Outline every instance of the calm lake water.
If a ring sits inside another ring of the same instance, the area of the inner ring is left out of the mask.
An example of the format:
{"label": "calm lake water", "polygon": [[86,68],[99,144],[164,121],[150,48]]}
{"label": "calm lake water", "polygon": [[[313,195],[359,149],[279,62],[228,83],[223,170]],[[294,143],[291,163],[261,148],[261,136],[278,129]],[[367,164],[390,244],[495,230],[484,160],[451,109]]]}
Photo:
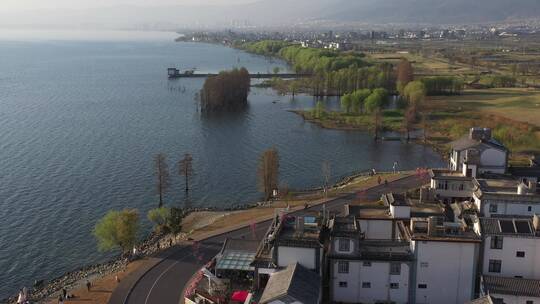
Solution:
{"label": "calm lake water", "polygon": [[[36,279],[52,278],[83,265],[105,261],[110,255],[97,252],[91,230],[95,222],[109,209],[138,208],[141,212],[144,229],[150,229],[145,214],[157,204],[154,182],[153,156],[161,152],[167,154],[173,183],[166,197],[167,205],[183,205],[185,201],[180,178],[176,174],[176,163],[185,152],[193,154],[195,170],[191,206],[226,206],[259,200],[256,185],[257,160],[262,151],[274,146],[280,151],[281,180],[293,188],[321,185],[321,162],[330,161],[334,179],[350,172],[367,169],[390,170],[395,160],[401,169],[442,165],[442,160],[435,152],[423,146],[396,142],[373,143],[370,134],[320,129],[286,110],[313,107],[314,99],[307,96],[296,97],[279,96],[269,89],[251,89],[249,109],[242,113],[201,118],[196,109],[194,97],[203,84],[201,79],[167,80],[166,67],[196,68],[201,72],[214,72],[236,66],[245,66],[252,72],[269,72],[276,66],[286,69],[285,63],[214,45],[172,42],[172,35],[158,39],[126,39],[120,42],[68,38],[57,40],[13,41],[17,35],[8,36],[0,35],[0,299],[12,294],[24,285],[29,286]],[[338,101],[330,99],[327,107],[338,107]]]}

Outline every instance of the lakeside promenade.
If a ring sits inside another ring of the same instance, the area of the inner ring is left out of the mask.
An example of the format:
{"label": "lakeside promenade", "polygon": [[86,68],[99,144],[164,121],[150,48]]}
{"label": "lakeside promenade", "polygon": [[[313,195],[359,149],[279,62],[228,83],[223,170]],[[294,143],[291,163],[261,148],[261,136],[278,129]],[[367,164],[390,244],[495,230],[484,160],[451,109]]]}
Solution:
{"label": "lakeside promenade", "polygon": [[[108,303],[113,304],[136,304],[169,303],[174,304],[183,303],[183,290],[192,277],[205,263],[216,255],[221,248],[223,241],[227,238],[253,238],[260,240],[270,225],[272,216],[266,218],[256,219],[256,229],[252,230],[250,226],[244,223],[218,231],[194,237],[192,242],[173,247],[147,260],[135,271],[124,278],[113,292]],[[313,203],[307,210],[314,211],[319,211],[324,209],[341,214],[344,205],[350,202],[360,195],[367,200],[377,200],[383,193],[392,192],[401,192],[418,187],[428,182],[428,176],[410,175],[389,182],[387,186],[383,184],[366,188],[358,191],[346,193],[335,198],[323,199]],[[306,209],[302,207],[291,208],[290,214],[299,215]]]}

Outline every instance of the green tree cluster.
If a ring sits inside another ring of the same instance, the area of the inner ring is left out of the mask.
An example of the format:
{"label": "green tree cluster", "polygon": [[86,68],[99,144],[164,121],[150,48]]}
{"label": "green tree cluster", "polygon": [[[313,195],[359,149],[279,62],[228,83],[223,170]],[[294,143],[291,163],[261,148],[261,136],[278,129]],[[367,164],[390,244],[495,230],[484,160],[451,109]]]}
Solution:
{"label": "green tree cluster", "polygon": [[403,97],[407,100],[409,105],[412,105],[417,106],[424,102],[425,98],[427,94],[427,90],[423,82],[421,81],[412,81],[407,84],[403,90]]}
{"label": "green tree cluster", "polygon": [[305,48],[296,44],[292,44],[276,41],[261,41],[259,42],[244,44],[244,49],[259,54],[278,56],[290,63],[294,68],[296,72],[301,73],[313,74],[313,76],[304,82],[304,87],[310,89],[315,96],[324,96],[335,95],[340,96],[361,89],[373,89],[381,87],[390,90],[394,90],[396,86],[396,75],[393,64],[385,63],[374,64],[365,60],[365,54],[357,52],[341,52],[333,50],[328,50],[312,48]]}
{"label": "green tree cluster", "polygon": [[463,80],[457,77],[451,76],[438,76],[434,77],[426,77],[421,80],[425,86],[427,95],[433,96],[436,95],[452,95],[461,94],[463,90],[464,85]]}
{"label": "green tree cluster", "polygon": [[367,65],[364,54],[356,52],[352,52],[342,53],[338,51],[309,48],[305,48],[297,45],[293,45],[284,48],[279,51],[279,55],[294,66],[294,68],[297,72],[312,73],[321,73],[331,71],[335,71],[353,66],[360,67]]}
{"label": "green tree cluster", "polygon": [[97,222],[92,233],[96,237],[98,244],[99,251],[106,251],[119,248],[124,252],[129,251],[136,243],[137,235],[139,228],[139,214],[137,210],[131,209],[125,209],[121,211],[111,210],[101,219]]}
{"label": "green tree cluster", "polygon": [[317,101],[315,108],[312,111],[312,116],[317,119],[321,119],[325,117],[326,115],[326,110],[324,105],[321,100]]}
{"label": "green tree cluster", "polygon": [[379,111],[383,109],[388,103],[388,98],[389,94],[387,90],[383,88],[378,88],[374,90],[373,90],[369,96],[365,99],[365,108],[368,113],[374,113],[379,110]]}
{"label": "green tree cluster", "polygon": [[517,78],[512,76],[506,75],[492,75],[494,76],[483,77],[480,82],[492,88],[504,88],[515,87],[517,82]]}
{"label": "green tree cluster", "polygon": [[180,232],[181,228],[181,223],[183,215],[182,213],[182,209],[176,208],[160,207],[148,211],[147,216],[149,220],[155,224],[155,230],[159,231],[176,233]]}
{"label": "green tree cluster", "polygon": [[270,56],[277,55],[280,50],[291,45],[291,43],[283,41],[275,40],[265,40],[251,43],[246,43],[242,45],[242,48],[248,51],[256,54]]}
{"label": "green tree cluster", "polygon": [[344,95],[341,98],[341,105],[343,110],[347,113],[352,113],[350,112],[358,113],[362,113],[364,110],[364,103],[367,98],[371,93],[371,89],[360,89]]}

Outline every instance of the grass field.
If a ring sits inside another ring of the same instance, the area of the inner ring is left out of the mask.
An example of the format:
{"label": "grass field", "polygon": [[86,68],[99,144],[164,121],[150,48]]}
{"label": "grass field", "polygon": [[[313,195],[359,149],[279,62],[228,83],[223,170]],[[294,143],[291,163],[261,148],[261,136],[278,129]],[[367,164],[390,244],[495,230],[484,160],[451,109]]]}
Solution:
{"label": "grass field", "polygon": [[426,57],[416,54],[405,52],[390,53],[392,54],[384,53],[372,53],[367,56],[377,62],[390,62],[396,64],[401,58],[405,58],[413,63],[415,71],[415,74],[420,75],[475,75],[479,73],[471,68],[472,67],[463,64],[455,63],[452,64],[443,58],[435,55],[434,56]]}
{"label": "grass field", "polygon": [[520,158],[519,153],[540,152],[540,91],[529,89],[490,89],[488,90],[466,90],[463,95],[453,96],[444,96],[432,97],[427,100],[426,105],[430,113],[429,124],[430,136],[436,141],[444,142],[458,137],[466,133],[468,128],[474,126],[489,127],[493,129],[494,136],[509,148],[515,158]]}

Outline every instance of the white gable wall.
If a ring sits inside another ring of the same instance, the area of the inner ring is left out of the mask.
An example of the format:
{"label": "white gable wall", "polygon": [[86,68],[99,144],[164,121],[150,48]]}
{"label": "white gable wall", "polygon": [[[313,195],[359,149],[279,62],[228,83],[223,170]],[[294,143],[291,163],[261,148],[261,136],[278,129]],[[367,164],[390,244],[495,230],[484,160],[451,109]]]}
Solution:
{"label": "white gable wall", "polygon": [[[484,243],[483,274],[493,276],[512,277],[517,276],[521,276],[526,279],[540,279],[540,238],[526,237],[519,237],[503,236],[503,244],[502,249],[491,249],[491,242],[492,236],[487,236]],[[489,260],[501,260],[501,273],[495,273],[489,272]],[[516,251],[521,251],[525,252],[525,257],[516,257]]]}
{"label": "white gable wall", "polygon": [[[367,261],[353,260],[349,261],[349,273],[339,273],[338,260],[333,260],[331,265],[332,273],[332,299],[334,302],[353,303],[374,303],[378,301],[392,301],[396,303],[408,303],[409,285],[409,265],[400,261],[401,269],[399,275],[390,275],[390,262],[386,261]],[[391,283],[397,283],[397,288],[393,289],[389,288]],[[346,287],[340,286],[340,282],[346,282]],[[362,285],[369,282],[369,288]]]}
{"label": "white gable wall", "polygon": [[303,266],[309,269],[314,270],[316,269],[316,250],[319,249],[311,248],[289,247],[282,246],[278,246],[278,257],[277,261],[279,267],[286,267],[289,265],[297,262]]}
{"label": "white gable wall", "polygon": [[492,149],[487,149],[482,152],[480,158],[481,165],[479,169],[483,171],[490,171],[496,173],[504,173],[504,169],[500,172],[496,170],[485,168],[487,169],[482,169],[482,167],[487,167],[496,166],[506,168],[506,159],[507,157],[506,152],[496,149],[490,148]]}
{"label": "white gable wall", "polygon": [[[472,299],[474,295],[474,289],[475,273],[478,243],[452,242],[420,241],[414,241],[412,246],[416,251],[417,258],[416,265],[416,286],[414,286],[416,299],[416,303],[462,304]],[[419,288],[421,284],[425,284],[427,288]]]}
{"label": "white gable wall", "polygon": [[359,222],[361,231],[365,234],[366,239],[385,239],[387,240],[392,239],[392,232],[393,220],[382,220],[360,219]]}

